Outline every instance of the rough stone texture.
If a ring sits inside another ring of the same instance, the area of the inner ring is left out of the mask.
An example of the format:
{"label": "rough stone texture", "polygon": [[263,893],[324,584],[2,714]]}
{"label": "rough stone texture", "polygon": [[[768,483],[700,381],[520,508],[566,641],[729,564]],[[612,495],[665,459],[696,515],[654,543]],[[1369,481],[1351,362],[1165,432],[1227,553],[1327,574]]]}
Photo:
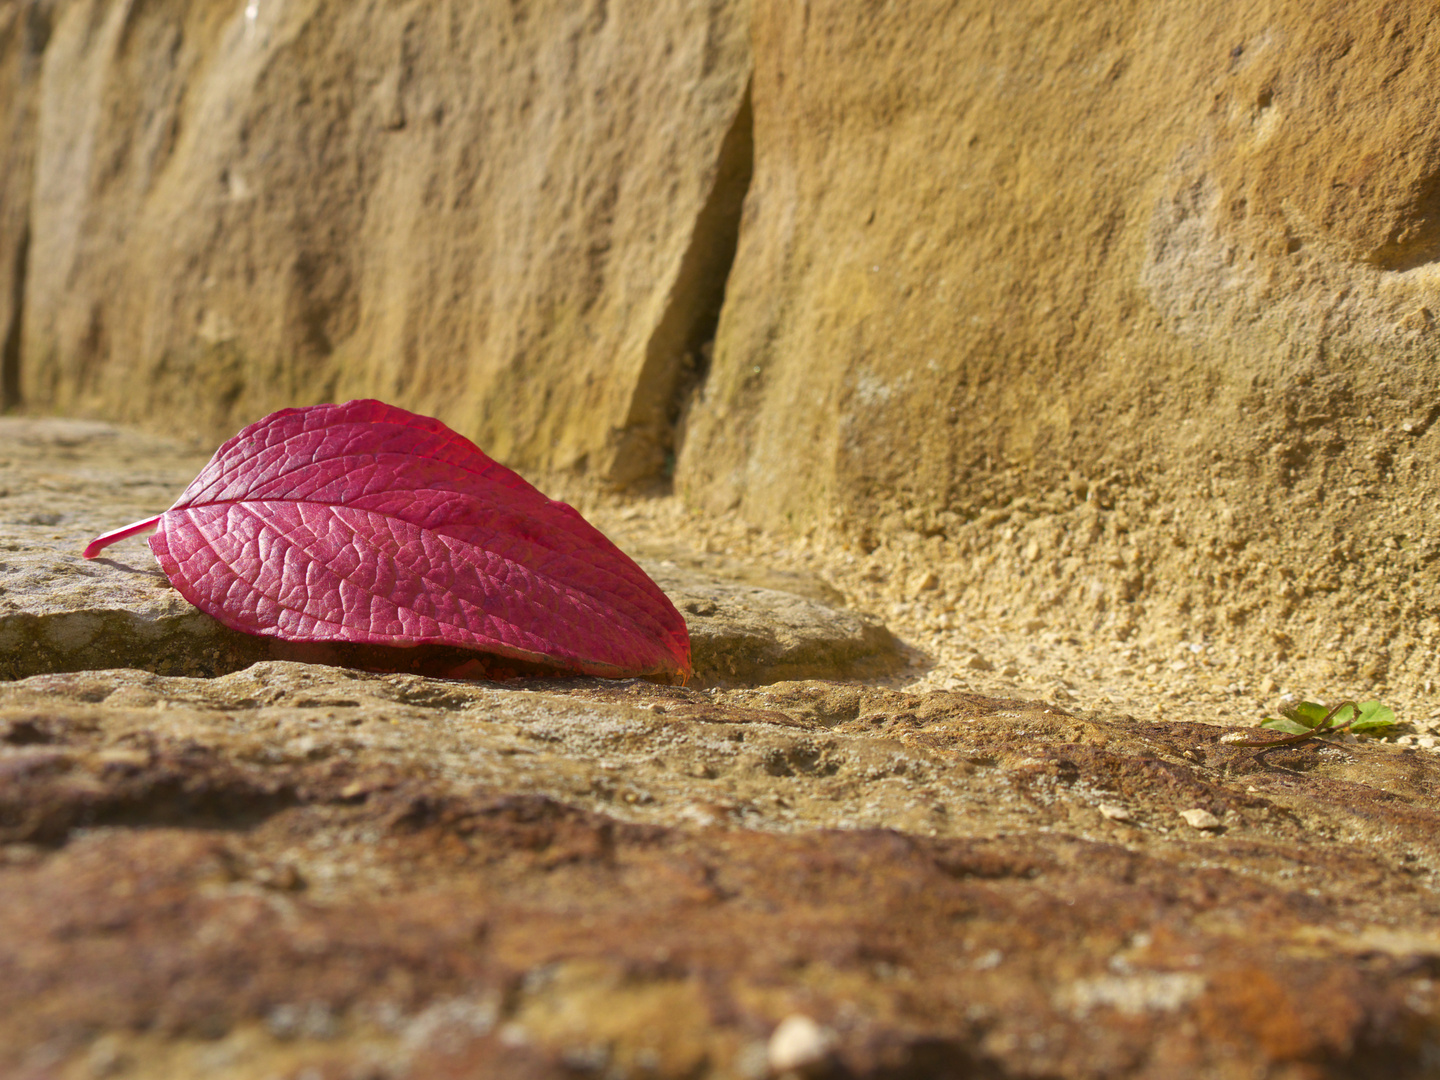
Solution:
{"label": "rough stone texture", "polygon": [[[1440,1045],[1440,853],[1436,756],[1372,742],[1256,750],[1210,724],[1148,722],[1044,702],[820,681],[699,689],[578,678],[469,682],[276,659],[197,650],[192,616],[169,607],[138,543],[88,565],[75,554],[93,531],[158,511],[201,465],[203,456],[163,440],[88,421],[7,420],[0,424],[1,630],[42,628],[41,640],[6,641],[4,663],[101,661],[97,635],[77,645],[87,612],[126,622],[106,640],[149,667],[188,663],[212,679],[125,668],[60,672],[0,683],[0,1076],[31,1080],[218,1075],[240,1079],[641,1078],[1244,1077],[1428,1076]],[[837,668],[879,624],[796,593],[704,577],[708,554],[665,550],[654,536],[642,556],[714,646],[696,664],[715,683],[779,676],[801,656]]]}
{"label": "rough stone texture", "polygon": [[1428,3],[1110,4],[1081,11],[1036,1],[996,6],[924,0],[897,18],[863,5],[757,2],[753,19],[755,168],[709,377],[689,413],[676,484],[693,503],[794,533],[834,526],[896,576],[888,600],[908,602],[907,583],[923,568],[986,614],[1044,618],[1108,635],[1167,634],[1171,641],[1243,638],[1277,658],[1330,659],[1343,638],[1342,679],[1413,684],[1433,675],[1439,605],[1431,508],[1440,500],[1439,365],[1440,95],[1432,75],[1440,55],[1440,16]]}
{"label": "rough stone texture", "polygon": [[642,563],[655,581],[669,595],[690,625],[695,677],[698,685],[746,685],[809,677],[862,678],[886,674],[899,665],[899,647],[890,633],[875,616],[836,608],[794,593],[750,584],[727,582],[676,567]]}
{"label": "rough stone texture", "polygon": [[263,642],[231,633],[184,601],[170,586],[146,548],[129,545],[98,561],[87,562],[79,554],[89,536],[105,530],[107,521],[124,524],[164,509],[204,464],[206,457],[156,438],[87,420],[0,420],[0,677],[13,678],[48,671],[117,666],[150,667],[173,674],[208,674],[243,666],[269,655]]}
{"label": "rough stone texture", "polygon": [[[589,466],[622,479],[659,472],[670,445],[670,393],[687,354],[712,332],[748,168],[745,93],[749,67],[745,5],[666,2],[387,4],[302,0],[165,5],[59,0],[51,4],[6,3],[0,37],[16,115],[34,101],[33,169],[19,147],[8,150],[6,185],[30,181],[20,390],[26,404],[153,422],[218,439],[279,406],[374,395],[446,420],[519,468]],[[50,27],[40,65],[23,27],[36,9]],[[0,259],[8,279],[12,232],[0,232]],[[7,219],[28,209],[6,202]]]}
{"label": "rough stone texture", "polygon": [[[84,560],[79,553],[93,535],[164,510],[202,467],[205,459],[165,440],[93,422],[0,419],[0,627],[0,679],[93,668],[134,667],[170,675],[215,675],[234,671],[265,658],[323,660],[354,665],[442,673],[473,655],[456,649],[389,650],[348,646],[294,645],[232,632],[187,603],[170,585],[141,538],[112,548],[96,560]],[[664,559],[642,563],[682,612],[690,629],[696,686],[752,684],[797,678],[874,676],[890,672],[902,663],[898,644],[878,619],[788,592],[724,580]]]}
{"label": "rough stone texture", "polygon": [[[1262,753],[1221,741],[1223,728],[1066,713],[1055,705],[811,683],[722,692],[585,680],[506,689],[272,661],[211,681],[120,670],[35,677],[0,687],[0,1067],[12,1077],[172,1075],[390,1077],[764,1077],[806,1030],[813,1076],[1326,1077],[1429,1075],[1439,1035],[1435,979],[1440,956],[1435,759],[1380,746],[1305,746]],[[1184,822],[1198,808],[1221,820],[1203,833]]]}
{"label": "rough stone texture", "polygon": [[682,473],[701,499],[740,500],[760,519],[811,518],[832,508],[865,514],[894,486],[937,508],[972,501],[978,483],[1007,463],[1031,465],[1063,482],[1066,468],[1123,462],[1138,449],[1158,465],[1186,450],[1220,448],[1257,424],[1284,430],[1294,415],[1247,416],[1244,410],[1309,415],[1312,428],[1366,415],[1426,420],[1437,340],[1419,309],[1435,301],[1434,261],[1440,257],[1440,122],[1430,72],[1440,50],[1440,19],[1427,4],[1352,4],[1343,12],[1299,1],[1237,11],[1229,3],[1109,5],[1080,15],[1035,2],[993,9],[937,2],[920,4],[876,34],[876,15],[860,6],[759,3],[754,17],[756,167],[710,380],[694,415]]}
{"label": "rough stone texture", "polygon": [[[834,538],[854,543],[844,588],[940,638],[956,625],[1107,643],[1111,670],[1175,665],[1172,696],[1194,700],[1200,661],[1223,656],[1307,697],[1341,685],[1433,703],[1440,606],[1432,509],[1440,489],[1436,347],[1439,16],[1424,3],[1107,5],[815,4],[608,6],[138,3],[0,3],[0,305],[5,401],[116,414],[220,437],[273,405],[370,393],[446,417],[505,460],[631,481],[666,472],[693,504],[763,523],[810,554]],[[791,1064],[830,1077],[1418,1077],[1435,1072],[1440,939],[1435,756],[1364,743],[1256,751],[1203,724],[1154,724],[1042,702],[811,683],[707,691],[585,681],[473,685],[268,659],[209,681],[127,670],[44,675],[0,687],[0,1072],[23,1077],[760,1077]],[[17,586],[29,553],[162,508],[181,484],[132,436],[81,426],[17,428],[0,502]],[[1002,680],[1009,655],[990,645],[971,671]],[[761,594],[706,585],[717,611]],[[733,249],[717,338],[706,344]],[[113,465],[80,445],[102,437]]]}

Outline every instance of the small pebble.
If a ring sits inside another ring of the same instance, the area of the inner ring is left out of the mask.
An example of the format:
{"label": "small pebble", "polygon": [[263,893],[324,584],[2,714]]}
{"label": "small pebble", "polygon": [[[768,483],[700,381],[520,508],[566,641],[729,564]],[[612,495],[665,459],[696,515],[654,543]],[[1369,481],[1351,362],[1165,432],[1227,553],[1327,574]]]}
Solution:
{"label": "small pebble", "polygon": [[1218,829],[1222,823],[1220,819],[1210,812],[1202,808],[1194,808],[1179,812],[1181,816],[1191,827],[1202,830]]}
{"label": "small pebble", "polygon": [[1101,803],[1098,808],[1102,816],[1108,819],[1116,821],[1128,821],[1132,820],[1132,815],[1125,807],[1114,804],[1106,803]]}
{"label": "small pebble", "polygon": [[977,671],[988,672],[994,669],[994,664],[981,654],[975,653],[966,660],[964,665],[966,669]]}
{"label": "small pebble", "polygon": [[775,1029],[767,1045],[767,1063],[775,1073],[814,1065],[824,1059],[833,1041],[833,1034],[810,1018],[801,1014],[793,1014],[784,1019]]}
{"label": "small pebble", "polygon": [[996,949],[990,949],[974,961],[973,966],[976,970],[992,970],[1000,965],[1003,960],[1003,953]]}

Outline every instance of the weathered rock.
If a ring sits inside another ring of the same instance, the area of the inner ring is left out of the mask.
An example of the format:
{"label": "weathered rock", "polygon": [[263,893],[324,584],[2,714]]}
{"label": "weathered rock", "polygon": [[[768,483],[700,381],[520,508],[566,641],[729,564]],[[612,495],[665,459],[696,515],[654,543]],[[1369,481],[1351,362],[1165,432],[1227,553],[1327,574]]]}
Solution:
{"label": "weathered rock", "polygon": [[[712,332],[748,173],[747,22],[744,4],[524,3],[360,5],[332,0],[140,6],[96,0],[6,5],[1,75],[35,105],[33,165],[19,152],[9,159],[26,191],[30,242],[25,263],[21,388],[27,404],[159,423],[216,440],[279,406],[374,395],[443,419],[524,470],[588,466],[621,479],[659,473],[671,442],[671,393],[688,355]],[[41,9],[48,27],[42,61],[11,77],[29,54],[22,10]]]}
{"label": "weathered rock", "polygon": [[[1425,1075],[1436,1030],[1440,851],[1433,759],[1380,746],[1296,746],[1262,754],[1221,742],[1222,728],[1067,714],[1044,704],[807,683],[731,692],[581,680],[504,689],[270,661],[212,681],[118,671],[43,676],[0,686],[0,1072],[15,1076],[228,1074],[354,1076],[764,1076],[771,1063],[802,1051],[819,1075],[874,1077],[970,1075],[1088,1077]],[[1185,809],[1205,809],[1224,824],[1203,834],[1180,822]],[[1096,812],[1123,803],[1128,821]]]}
{"label": "weathered rock", "polygon": [[[1039,1],[984,12],[938,1],[914,6],[879,35],[865,9],[837,6],[816,17],[790,3],[757,3],[753,24],[756,163],[748,210],[705,396],[692,411],[680,475],[697,500],[741,503],[755,518],[778,524],[836,510],[863,515],[907,492],[930,508],[975,502],[981,485],[1009,464],[1035,468],[1058,487],[1072,466],[1097,481],[1099,461],[1122,466],[1138,447],[1158,465],[1203,450],[1233,461],[1256,426],[1276,430],[1287,407],[1328,425],[1370,413],[1388,425],[1428,416],[1439,338],[1406,314],[1434,303],[1429,266],[1440,257],[1440,227],[1432,221],[1440,167],[1440,98],[1429,74],[1440,51],[1440,17],[1420,2],[1323,18],[1308,0],[1237,12],[1227,3],[1113,5],[1076,20]],[[1185,391],[1206,379],[1201,402]]]}
{"label": "weathered rock", "polygon": [[[0,678],[99,668],[133,667],[170,675],[214,675],[234,671],[266,658],[306,659],[442,673],[469,656],[458,650],[381,650],[342,646],[296,646],[231,631],[190,605],[170,585],[141,539],[111,549],[94,561],[80,557],[85,543],[100,532],[164,510],[201,467],[203,459],[165,440],[85,421],[0,420],[0,529]],[[786,592],[718,579],[668,562],[645,565],[688,620],[697,685],[742,685],[812,677],[861,677],[887,673],[902,663],[897,642],[877,619]]]}
{"label": "weathered rock", "polygon": [[1433,675],[1433,648],[1417,649],[1408,638],[1440,610],[1431,509],[1440,499],[1439,327],[1435,286],[1440,222],[1440,15],[1427,3],[1330,7],[1300,0],[1238,10],[1232,3],[1113,4],[1083,14],[1035,0],[994,8],[926,0],[883,22],[866,6],[756,2],[753,18],[755,169],[708,380],[689,412],[675,483],[691,503],[787,531],[827,523],[889,565],[922,558],[974,610],[1049,618],[1115,635],[1246,636],[1255,648],[1331,659],[1336,626],[1373,620],[1353,669],[1368,682],[1410,685]]}
{"label": "weathered rock", "polygon": [[877,617],[835,607],[789,592],[741,583],[724,582],[684,569],[641,563],[685,616],[691,632],[695,677],[699,685],[747,685],[799,678],[868,678],[889,673],[902,664],[898,643]]}
{"label": "weathered rock", "polygon": [[4,577],[0,608],[0,677],[13,679],[39,673],[117,666],[141,667],[169,674],[209,674],[234,670],[271,655],[266,641],[229,630],[179,596],[145,550],[106,560],[107,565],[87,564],[79,555],[73,537],[63,549],[11,534],[0,541]]}

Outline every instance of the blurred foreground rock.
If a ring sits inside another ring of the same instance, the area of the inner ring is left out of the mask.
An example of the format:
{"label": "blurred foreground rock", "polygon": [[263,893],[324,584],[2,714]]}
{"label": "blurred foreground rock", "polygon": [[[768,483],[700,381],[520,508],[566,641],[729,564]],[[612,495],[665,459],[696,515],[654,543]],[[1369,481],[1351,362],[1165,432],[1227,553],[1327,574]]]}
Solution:
{"label": "blurred foreground rock", "polygon": [[804,1075],[846,1077],[1323,1077],[1428,1075],[1440,1035],[1434,979],[1440,968],[1440,830],[1434,761],[1380,746],[1313,746],[1258,753],[1221,742],[1222,728],[1067,714],[1054,705],[804,682],[725,692],[584,680],[495,687],[269,661],[211,681],[122,670],[42,676],[0,686],[0,1075],[20,1077],[767,1077],[802,1064]]}

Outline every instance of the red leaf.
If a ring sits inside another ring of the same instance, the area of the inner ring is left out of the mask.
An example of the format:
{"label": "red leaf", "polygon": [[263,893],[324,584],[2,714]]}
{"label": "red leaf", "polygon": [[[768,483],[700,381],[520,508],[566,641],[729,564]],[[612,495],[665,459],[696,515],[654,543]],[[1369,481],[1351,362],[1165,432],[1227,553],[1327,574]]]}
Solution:
{"label": "red leaf", "polygon": [[691,673],[688,629],[671,602],[640,568],[568,505],[550,499],[441,423],[374,400],[277,411],[228,440],[165,514],[100,536],[85,549],[87,559],[123,537],[155,529],[149,544],[170,580],[187,600],[234,630],[295,642],[345,642],[385,646],[450,645],[594,676],[684,679]]}

